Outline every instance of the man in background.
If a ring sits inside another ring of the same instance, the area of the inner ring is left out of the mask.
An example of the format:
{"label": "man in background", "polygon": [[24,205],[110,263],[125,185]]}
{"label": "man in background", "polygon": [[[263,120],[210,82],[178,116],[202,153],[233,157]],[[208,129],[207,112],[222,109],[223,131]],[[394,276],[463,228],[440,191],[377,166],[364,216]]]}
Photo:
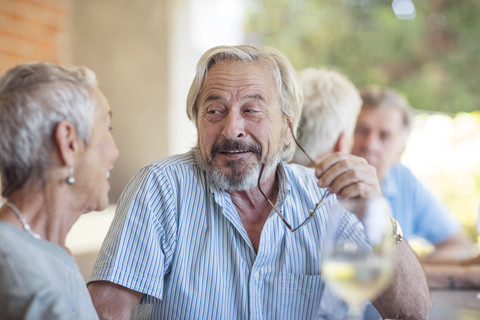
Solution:
{"label": "man in background", "polygon": [[461,224],[445,206],[415,177],[409,169],[400,163],[401,156],[405,148],[413,117],[412,110],[405,97],[391,88],[383,88],[372,86],[361,90],[363,105],[357,121],[354,137],[353,154],[364,158],[376,168],[378,177],[380,181],[383,195],[390,203],[394,218],[398,220],[402,228],[404,236],[408,240],[415,236],[425,239],[434,245],[435,250],[422,261],[438,262],[443,259],[457,259],[470,258],[472,254],[472,243],[461,231]]}
{"label": "man in background", "polygon": [[[353,143],[353,133],[358,115],[361,109],[362,101],[358,90],[348,78],[339,72],[325,68],[307,68],[298,73],[300,83],[303,89],[304,101],[297,138],[300,144],[312,158],[315,163],[311,162],[300,148],[296,149],[292,162],[311,167],[315,166],[321,159],[350,153]],[[330,287],[327,283],[324,293],[324,298],[321,305],[321,317],[332,320],[341,320],[345,318],[349,307],[332,292]],[[370,174],[376,176],[375,171]],[[380,316],[377,313],[375,320]]]}
{"label": "man in background", "polygon": [[[322,158],[335,152],[350,153],[353,143],[353,134],[358,115],[362,105],[361,97],[357,89],[348,78],[338,72],[324,68],[317,69],[313,68],[308,68],[299,72],[299,79],[304,93],[304,104],[297,138],[299,142],[312,157],[314,161],[318,161]],[[298,147],[292,161],[307,166],[313,166]]]}
{"label": "man in background", "polygon": [[[296,148],[291,162],[314,168],[319,164],[326,168],[328,164],[338,163],[342,166],[349,165],[349,176],[354,173],[357,177],[350,177],[349,180],[362,182],[354,185],[353,183],[342,185],[343,189],[338,191],[339,196],[345,198],[352,196],[370,197],[381,194],[372,192],[378,183],[374,167],[368,164],[364,158],[354,156],[350,153],[353,143],[353,133],[358,115],[360,111],[362,103],[361,97],[357,89],[346,76],[336,71],[325,68],[307,68],[298,73],[299,82],[302,88],[304,101],[297,136],[300,147]],[[352,162],[358,164],[353,172]],[[341,169],[346,173],[346,169]]]}
{"label": "man in background", "polygon": [[[335,154],[350,153],[353,142],[353,133],[363,102],[362,97],[354,85],[343,75],[333,70],[308,68],[299,72],[299,79],[303,88],[304,104],[298,134],[298,141],[316,162]],[[423,236],[434,243],[434,237],[427,235],[439,233],[435,238],[444,240],[436,244],[438,251],[430,258],[422,258],[431,288],[447,288],[453,285],[460,288],[477,287],[466,274],[473,274],[465,271],[470,268],[478,268],[471,261],[478,261],[478,257],[471,260],[458,260],[462,255],[469,257],[472,248],[471,243],[460,231],[460,224],[445,207],[428,192],[414,177],[413,185],[420,184],[420,192],[427,192],[427,199],[433,201],[432,208],[439,207],[434,219],[430,218],[421,228],[414,223],[422,218],[422,212],[410,209],[408,217],[402,215],[402,209],[396,209],[394,215],[399,220],[407,241],[414,236]],[[390,102],[398,108],[392,107],[392,113],[398,117],[393,123],[385,126],[382,133],[378,133],[379,140],[383,139],[388,146],[397,146],[396,152],[390,150],[391,157],[382,157],[396,167],[406,171],[413,177],[410,171],[400,164],[397,165],[406,143],[412,119],[411,111],[404,97],[388,89],[386,95],[390,97]],[[358,138],[355,153],[366,158],[376,167],[379,178],[382,182],[388,167],[368,154],[366,146],[360,147]],[[332,312],[328,317],[335,317],[341,307],[335,300],[325,299],[322,310],[327,313]],[[301,150],[297,149],[292,161],[308,166],[314,166]],[[391,201],[398,201],[391,193],[392,188],[384,184],[384,196]],[[363,110],[359,120],[358,135],[366,125],[362,122],[368,110]],[[436,257],[445,257],[441,260],[454,257],[456,261],[441,265]],[[368,93],[374,89],[366,89],[362,92],[367,100]],[[411,194],[407,202],[419,197]]]}

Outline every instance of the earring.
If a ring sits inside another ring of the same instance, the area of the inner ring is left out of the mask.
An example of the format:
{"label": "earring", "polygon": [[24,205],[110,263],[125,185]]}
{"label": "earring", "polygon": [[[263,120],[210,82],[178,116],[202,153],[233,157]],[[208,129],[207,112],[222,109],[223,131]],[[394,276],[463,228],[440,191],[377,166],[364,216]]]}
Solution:
{"label": "earring", "polygon": [[69,167],[68,172],[69,172],[69,176],[66,179],[66,183],[69,185],[73,185],[75,182],[75,178],[73,176],[73,171],[74,171],[73,167]]}

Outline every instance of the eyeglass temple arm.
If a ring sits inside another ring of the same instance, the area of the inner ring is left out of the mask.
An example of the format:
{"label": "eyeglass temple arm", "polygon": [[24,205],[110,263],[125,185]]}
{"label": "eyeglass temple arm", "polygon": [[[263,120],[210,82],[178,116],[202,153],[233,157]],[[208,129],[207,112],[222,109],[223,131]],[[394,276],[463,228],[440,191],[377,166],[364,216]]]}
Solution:
{"label": "eyeglass temple arm", "polygon": [[269,203],[276,211],[276,209],[274,205],[266,195],[261,188],[261,177],[262,177],[265,165],[264,162],[261,166],[259,176],[257,183],[257,186],[262,195]]}
{"label": "eyeglass temple arm", "polygon": [[264,162],[261,166],[259,176],[257,183],[257,186],[259,190],[263,197],[267,200],[270,205],[275,211],[278,215],[283,221],[286,225],[292,232],[297,229],[293,229],[292,227],[280,213],[273,203],[271,201],[266,195],[261,188],[261,177],[262,177],[265,165]]}
{"label": "eyeglass temple arm", "polygon": [[[288,123],[291,131],[292,137],[294,141],[296,144],[309,160],[314,168],[315,168],[317,164],[315,162],[307,153],[304,149],[300,144],[295,136],[292,125],[292,121],[289,119],[288,118]],[[322,197],[320,201],[315,208],[316,209],[320,203],[322,203],[324,199],[330,195],[330,192],[327,190],[325,194]]]}
{"label": "eyeglass temple arm", "polygon": [[316,165],[315,161],[311,158],[300,144],[295,136],[292,125],[292,122],[289,118],[288,120],[288,124],[290,128],[292,137],[297,146],[305,155],[308,158],[311,163],[313,167],[316,167]]}

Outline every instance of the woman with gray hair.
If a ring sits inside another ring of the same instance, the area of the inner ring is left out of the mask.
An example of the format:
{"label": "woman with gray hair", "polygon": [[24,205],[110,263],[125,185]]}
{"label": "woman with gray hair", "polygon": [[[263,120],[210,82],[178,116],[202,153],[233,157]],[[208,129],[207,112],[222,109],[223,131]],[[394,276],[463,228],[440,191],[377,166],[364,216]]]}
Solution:
{"label": "woman with gray hair", "polygon": [[64,67],[49,63],[29,63],[14,67],[5,72],[0,79],[0,175],[2,179],[2,195],[6,201],[0,209],[0,319],[98,319],[83,279],[65,243],[66,235],[76,220],[83,214],[91,211],[104,209],[109,203],[108,194],[110,187],[108,178],[119,153],[113,138],[110,125],[112,112],[103,94],[99,91],[95,73],[84,67]]}

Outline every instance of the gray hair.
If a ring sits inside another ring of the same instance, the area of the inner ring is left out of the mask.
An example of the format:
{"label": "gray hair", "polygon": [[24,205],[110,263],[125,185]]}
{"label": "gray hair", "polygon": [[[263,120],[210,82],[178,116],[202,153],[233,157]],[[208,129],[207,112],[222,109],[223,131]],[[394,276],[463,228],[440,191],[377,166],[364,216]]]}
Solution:
{"label": "gray hair", "polygon": [[391,88],[384,88],[377,86],[370,86],[364,88],[360,91],[363,102],[362,108],[376,109],[387,108],[393,108],[401,112],[403,122],[403,127],[406,140],[411,129],[413,120],[413,111],[405,96]]}
{"label": "gray hair", "polygon": [[[188,94],[186,109],[188,117],[197,125],[198,107],[196,103],[197,98],[204,86],[208,73],[208,69],[217,63],[228,60],[232,61],[255,62],[271,68],[277,90],[281,104],[281,109],[287,124],[287,118],[291,121],[293,133],[297,130],[302,107],[303,97],[300,89],[295,70],[285,56],[276,49],[268,47],[259,48],[253,46],[241,45],[239,46],[218,46],[210,49],[202,55],[197,65],[196,74],[194,78]],[[295,150],[295,145],[293,141],[283,150],[282,159],[286,161],[290,160]]]}
{"label": "gray hair", "polygon": [[[361,108],[362,102],[360,95],[357,89],[347,77],[338,72],[324,68],[315,69],[313,68],[308,68],[299,72],[299,76],[300,82],[303,88],[304,102],[303,110],[300,122],[298,141],[309,155],[314,159],[327,153],[333,148],[341,133],[343,132],[352,137],[357,118]],[[306,165],[310,165],[309,161],[300,149],[297,149],[293,159],[294,162]]]}
{"label": "gray hair", "polygon": [[54,147],[53,133],[57,124],[64,120],[71,122],[76,128],[79,138],[88,143],[98,102],[92,95],[92,89],[99,87],[95,74],[85,67],[62,66],[45,63],[29,63],[18,65],[6,71],[0,78],[0,174],[2,178],[2,194],[5,198],[14,191],[24,186],[30,178],[37,178],[43,181],[48,168],[52,165],[51,154]]}

